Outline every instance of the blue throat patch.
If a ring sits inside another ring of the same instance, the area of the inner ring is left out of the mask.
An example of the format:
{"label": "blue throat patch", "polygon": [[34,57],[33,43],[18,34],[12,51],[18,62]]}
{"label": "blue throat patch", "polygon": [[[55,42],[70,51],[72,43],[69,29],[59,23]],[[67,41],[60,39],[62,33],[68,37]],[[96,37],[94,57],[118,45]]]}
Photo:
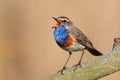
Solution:
{"label": "blue throat patch", "polygon": [[65,28],[65,25],[62,25],[58,26],[56,29],[55,27],[54,33],[54,37],[57,43],[61,45],[65,45],[67,41],[68,35]]}

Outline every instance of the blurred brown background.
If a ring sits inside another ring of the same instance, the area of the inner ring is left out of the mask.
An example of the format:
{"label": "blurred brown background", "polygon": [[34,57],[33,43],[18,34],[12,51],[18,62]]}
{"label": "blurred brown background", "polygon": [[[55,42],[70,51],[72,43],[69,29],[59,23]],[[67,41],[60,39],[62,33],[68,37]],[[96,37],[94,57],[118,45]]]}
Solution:
{"label": "blurred brown background", "polygon": [[[120,0],[0,0],[0,80],[38,80],[42,77],[55,73],[60,69],[61,69],[66,60],[68,56],[68,53],[59,48],[55,42],[53,36],[53,31],[51,28],[55,23],[53,19],[50,17],[54,16],[57,17],[62,15],[65,16],[69,17],[79,29],[87,35],[87,36],[93,43],[96,48],[105,53],[110,51],[112,48],[113,43],[113,39],[117,37],[120,37]],[[66,66],[70,67],[78,62],[81,52],[75,52],[72,56],[68,65]],[[115,73],[115,74],[105,77],[99,80],[119,80],[120,76],[120,72]],[[86,51],[83,62],[87,61],[95,57],[93,56]]]}

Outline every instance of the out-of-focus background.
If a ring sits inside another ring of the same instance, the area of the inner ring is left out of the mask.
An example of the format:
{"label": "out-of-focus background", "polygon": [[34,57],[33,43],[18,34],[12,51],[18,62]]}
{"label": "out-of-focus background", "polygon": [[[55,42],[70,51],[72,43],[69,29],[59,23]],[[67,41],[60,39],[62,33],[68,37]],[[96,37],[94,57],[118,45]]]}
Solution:
{"label": "out-of-focus background", "polygon": [[[120,37],[120,0],[0,0],[0,80],[38,80],[42,77],[55,73],[62,68],[62,67],[66,60],[68,56],[67,52],[59,48],[55,42],[53,36],[53,29],[50,27],[54,26],[55,22],[52,18],[52,16],[58,17],[59,16],[65,16],[69,17],[80,30],[85,33],[88,38],[92,41],[95,47],[99,50],[104,53],[109,52],[112,48],[113,43],[113,39],[117,37]],[[67,66],[70,67],[78,62],[79,58],[80,58],[81,52],[74,52],[71,59]],[[98,80],[119,80],[120,78],[120,72],[111,75]],[[86,51],[85,55],[84,56],[83,62],[87,61],[95,57]]]}

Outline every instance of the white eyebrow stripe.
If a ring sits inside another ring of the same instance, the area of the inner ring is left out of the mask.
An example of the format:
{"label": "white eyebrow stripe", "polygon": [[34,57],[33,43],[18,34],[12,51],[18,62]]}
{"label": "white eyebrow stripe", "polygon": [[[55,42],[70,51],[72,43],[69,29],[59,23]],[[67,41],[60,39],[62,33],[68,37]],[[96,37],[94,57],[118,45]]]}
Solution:
{"label": "white eyebrow stripe", "polygon": [[70,21],[66,18],[58,18],[58,19],[64,21],[62,20]]}

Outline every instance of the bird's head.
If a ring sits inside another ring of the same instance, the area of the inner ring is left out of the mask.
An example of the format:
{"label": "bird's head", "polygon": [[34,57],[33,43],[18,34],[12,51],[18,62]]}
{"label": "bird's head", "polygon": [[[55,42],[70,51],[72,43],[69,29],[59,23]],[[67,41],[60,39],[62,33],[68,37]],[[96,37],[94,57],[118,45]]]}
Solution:
{"label": "bird's head", "polygon": [[58,18],[52,17],[56,22],[56,25],[53,27],[51,28],[55,28],[58,27],[62,24],[68,26],[72,23],[70,19],[64,16],[60,16],[62,17],[56,17]]}

